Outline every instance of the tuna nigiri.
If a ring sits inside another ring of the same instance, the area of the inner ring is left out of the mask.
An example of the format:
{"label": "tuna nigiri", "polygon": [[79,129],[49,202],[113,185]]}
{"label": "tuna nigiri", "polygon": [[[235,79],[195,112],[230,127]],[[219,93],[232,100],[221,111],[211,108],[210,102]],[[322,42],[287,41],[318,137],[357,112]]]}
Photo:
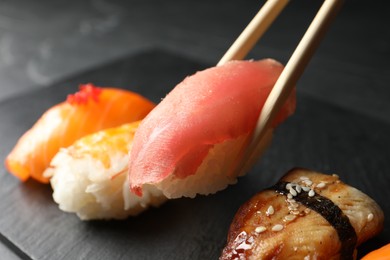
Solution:
{"label": "tuna nigiri", "polygon": [[103,130],[83,137],[67,148],[60,149],[51,162],[49,167],[45,172],[45,176],[51,178],[50,180],[53,190],[53,198],[59,205],[60,209],[69,212],[76,213],[82,220],[101,219],[121,219],[131,216],[136,215],[144,210],[149,206],[157,206],[164,202],[166,199],[159,190],[152,186],[146,187],[142,197],[132,194],[128,188],[127,179],[128,160],[134,134],[140,122],[133,122],[119,127]]}
{"label": "tuna nigiri", "polygon": [[[259,61],[231,61],[224,65],[207,69],[187,78],[175,87],[151,113],[144,119],[135,135],[129,163],[129,181],[131,190],[141,196],[144,185],[151,184],[162,190],[167,197],[172,198],[184,196],[193,197],[197,194],[207,194],[216,192],[235,182],[237,177],[231,171],[234,162],[248,142],[248,138],[254,129],[257,119],[266,99],[280,74],[283,69],[281,64],[273,60],[268,59]],[[294,112],[295,108],[295,91],[281,110],[274,122],[274,127]],[[265,147],[272,134],[272,129],[263,141]]]}
{"label": "tuna nigiri", "polygon": [[24,181],[31,177],[41,182],[47,183],[49,179],[43,176],[44,171],[53,157],[61,147],[67,147],[81,137],[99,130],[120,125],[142,119],[156,106],[150,101],[139,95],[129,91],[113,88],[100,88],[96,87],[91,84],[81,85],[79,92],[68,96],[67,100],[47,110],[35,124],[18,141],[16,145],[6,159],[5,164],[8,171]]}

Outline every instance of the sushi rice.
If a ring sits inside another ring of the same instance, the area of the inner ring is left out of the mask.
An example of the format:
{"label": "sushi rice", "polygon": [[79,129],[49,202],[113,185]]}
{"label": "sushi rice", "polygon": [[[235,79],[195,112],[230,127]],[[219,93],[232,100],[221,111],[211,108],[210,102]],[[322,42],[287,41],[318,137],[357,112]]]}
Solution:
{"label": "sushi rice", "polygon": [[[131,149],[132,137],[136,129],[135,124],[127,124],[114,130],[112,129],[98,132],[94,134],[84,137],[68,148],[62,148],[53,159],[51,162],[51,167],[46,170],[44,174],[47,177],[51,177],[51,183],[53,190],[53,198],[61,210],[68,212],[76,213],[79,218],[83,220],[102,219],[122,219],[139,214],[150,206],[158,206],[167,200],[159,190],[152,186],[148,185],[142,197],[132,194],[129,189],[127,173],[129,157],[129,150]],[[127,142],[125,149],[120,146]],[[118,135],[119,128],[121,128]]]}
{"label": "sushi rice", "polygon": [[[221,143],[217,144],[211,149],[206,157],[196,171],[196,173],[183,179],[177,178],[173,174],[159,183],[154,184],[158,189],[162,191],[165,196],[171,199],[173,198],[188,197],[193,198],[198,194],[206,195],[213,194],[224,189],[229,185],[233,185],[237,182],[237,178],[245,174],[253,165],[258,157],[260,157],[270,144],[272,140],[273,130],[271,127],[262,139],[258,146],[254,157],[244,166],[244,170],[240,171],[236,171],[237,164],[241,154],[245,148],[248,141],[248,135],[243,135],[236,139],[231,140],[227,140]],[[147,192],[151,184],[143,184],[143,191]]]}

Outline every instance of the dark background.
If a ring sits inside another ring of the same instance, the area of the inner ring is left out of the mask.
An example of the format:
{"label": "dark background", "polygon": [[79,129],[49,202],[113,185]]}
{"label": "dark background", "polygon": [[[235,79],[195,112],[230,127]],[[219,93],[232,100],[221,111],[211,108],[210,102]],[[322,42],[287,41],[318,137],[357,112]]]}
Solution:
{"label": "dark background", "polygon": [[[212,1],[183,1],[175,0],[159,1],[125,0],[105,1],[101,0],[79,1],[54,0],[50,1],[2,0],[0,4],[0,101],[29,89],[37,88],[57,82],[88,69],[152,47],[164,48],[214,65],[259,9],[263,1],[216,0]],[[319,98],[387,120],[390,114],[388,82],[390,78],[388,58],[390,46],[389,14],[390,10],[388,0],[377,1],[351,0],[346,2],[345,6],[330,30],[302,79],[299,90]],[[287,7],[275,24],[258,44],[250,56],[256,58],[273,57],[286,62],[321,3],[319,0],[293,0]],[[316,74],[312,81],[307,75]]]}
{"label": "dark background", "polygon": [[[366,192],[380,203],[385,212],[390,214],[388,189],[390,165],[390,67],[388,63],[390,56],[390,10],[388,1],[351,1],[346,2],[298,84],[298,110],[295,116],[278,130],[273,144],[255,171],[267,171],[270,175],[250,175],[231,188],[214,196],[200,197],[194,200],[181,199],[168,203],[160,209],[147,212],[142,218],[120,222],[81,223],[75,216],[61,213],[52,201],[50,188],[33,182],[21,184],[3,169],[0,176],[0,255],[8,259],[67,259],[71,258],[156,259],[216,259],[224,243],[228,225],[237,207],[257,191],[276,180],[288,167],[301,166],[329,172],[338,172],[343,179]],[[54,1],[0,0],[0,154],[2,160],[19,137],[48,107],[60,101],[80,83],[88,81],[131,89],[157,101],[187,74],[216,63],[264,2],[231,0],[205,1],[172,0],[162,1],[101,1]],[[323,1],[295,0],[290,3],[278,19],[250,54],[249,58],[271,57],[286,62]],[[362,254],[390,241],[389,228],[386,224],[384,233],[361,249]]]}

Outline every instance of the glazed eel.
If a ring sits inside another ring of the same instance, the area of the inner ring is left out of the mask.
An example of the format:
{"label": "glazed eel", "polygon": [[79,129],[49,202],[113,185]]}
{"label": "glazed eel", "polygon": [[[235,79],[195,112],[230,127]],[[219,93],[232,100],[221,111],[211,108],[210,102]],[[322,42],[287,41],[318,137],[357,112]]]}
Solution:
{"label": "glazed eel", "polygon": [[352,259],[356,259],[356,247],[366,240],[380,232],[383,226],[383,213],[377,203],[360,191],[341,182],[337,175],[327,175],[301,168],[297,168],[288,172],[277,184],[257,194],[242,206],[236,214],[229,231],[227,244],[222,253],[220,259]]}

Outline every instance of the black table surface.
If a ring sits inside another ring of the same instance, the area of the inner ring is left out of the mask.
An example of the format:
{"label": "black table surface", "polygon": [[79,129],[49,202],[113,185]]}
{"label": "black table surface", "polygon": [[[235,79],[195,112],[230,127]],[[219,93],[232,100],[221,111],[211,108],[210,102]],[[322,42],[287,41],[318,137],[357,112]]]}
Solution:
{"label": "black table surface", "polygon": [[[387,217],[390,213],[389,197],[390,143],[390,89],[388,85],[390,70],[387,61],[390,49],[389,10],[386,1],[376,1],[374,5],[365,1],[347,1],[345,5],[298,84],[298,108],[296,114],[278,129],[271,147],[253,170],[236,185],[214,195],[170,201],[160,208],[147,211],[139,217],[121,221],[97,222],[82,222],[74,215],[61,212],[52,200],[50,187],[31,181],[21,183],[1,168],[0,175],[0,257],[7,259],[216,259],[225,242],[228,226],[237,208],[254,193],[271,184],[291,167],[300,166],[330,173],[338,173],[343,180],[372,196],[382,207]],[[48,108],[76,89],[79,83],[91,82],[131,89],[144,95],[157,102],[186,75],[216,63],[234,39],[262,5],[257,1],[113,1],[0,1],[0,160],[4,158],[19,137]],[[274,57],[285,63],[322,1],[292,1],[269,31],[250,54],[250,58]],[[359,251],[361,255],[390,241],[390,224],[387,219],[383,233],[362,246]]]}

